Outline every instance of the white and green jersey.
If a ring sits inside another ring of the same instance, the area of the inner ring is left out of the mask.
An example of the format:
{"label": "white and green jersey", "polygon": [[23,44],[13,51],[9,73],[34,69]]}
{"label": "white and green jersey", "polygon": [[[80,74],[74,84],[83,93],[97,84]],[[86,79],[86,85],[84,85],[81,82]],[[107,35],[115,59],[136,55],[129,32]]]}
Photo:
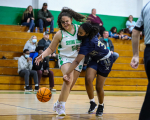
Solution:
{"label": "white and green jersey", "polygon": [[68,58],[73,58],[77,57],[78,53],[77,49],[78,47],[79,46],[80,46],[81,41],[77,40],[78,26],[76,25],[74,25],[75,30],[74,34],[72,34],[64,30],[61,30],[62,36],[61,42],[59,43],[58,50],[59,56],[70,57]]}

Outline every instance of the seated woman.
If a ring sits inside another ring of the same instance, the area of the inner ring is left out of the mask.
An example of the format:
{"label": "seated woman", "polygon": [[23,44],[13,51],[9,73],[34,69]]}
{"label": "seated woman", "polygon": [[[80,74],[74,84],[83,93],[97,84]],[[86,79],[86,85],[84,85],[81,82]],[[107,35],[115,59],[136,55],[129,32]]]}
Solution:
{"label": "seated woman", "polygon": [[126,23],[126,28],[128,28],[130,33],[131,33],[136,24],[136,23],[137,22],[133,21],[133,17],[134,16],[130,15],[127,22]]}
{"label": "seated woman", "polygon": [[30,29],[26,32],[33,32],[35,24],[34,21],[34,14],[32,6],[28,6],[28,7],[25,11],[22,16],[21,25],[26,26],[30,27],[28,28]]}
{"label": "seated woman", "polygon": [[109,32],[109,37],[111,37],[117,39],[121,39],[121,35],[117,34],[117,28],[116,27],[112,27],[110,31]]}
{"label": "seated woman", "polygon": [[127,35],[124,35],[124,34],[123,30],[120,30],[119,33],[120,36],[121,34],[121,39],[124,40],[131,40],[132,38]]}
{"label": "seated woman", "polygon": [[92,13],[89,15],[87,20],[89,20],[91,24],[97,26],[99,28],[99,32],[101,36],[102,37],[103,37],[103,33],[105,30],[104,26],[103,28],[103,23],[101,19],[99,19],[101,18],[96,15],[96,9],[92,9]]}
{"label": "seated woman", "polygon": [[32,64],[34,59],[34,58],[38,56],[38,52],[34,51],[36,50],[37,43],[38,45],[37,38],[36,36],[32,36],[26,43],[24,47],[24,51],[26,49],[28,49],[30,53],[30,57],[32,58]]}

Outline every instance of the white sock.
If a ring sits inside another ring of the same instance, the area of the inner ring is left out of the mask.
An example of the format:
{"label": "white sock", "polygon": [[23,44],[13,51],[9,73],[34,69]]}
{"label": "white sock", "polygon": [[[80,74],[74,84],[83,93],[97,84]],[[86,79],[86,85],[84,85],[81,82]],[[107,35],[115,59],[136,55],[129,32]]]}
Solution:
{"label": "white sock", "polygon": [[105,104],[102,103],[101,105],[100,103],[98,104],[103,106]]}
{"label": "white sock", "polygon": [[60,101],[59,103],[63,106],[65,107],[66,102]]}
{"label": "white sock", "polygon": [[95,102],[95,101],[94,97],[93,99],[90,99],[90,101]]}
{"label": "white sock", "polygon": [[35,84],[35,86],[38,86],[38,84]]}

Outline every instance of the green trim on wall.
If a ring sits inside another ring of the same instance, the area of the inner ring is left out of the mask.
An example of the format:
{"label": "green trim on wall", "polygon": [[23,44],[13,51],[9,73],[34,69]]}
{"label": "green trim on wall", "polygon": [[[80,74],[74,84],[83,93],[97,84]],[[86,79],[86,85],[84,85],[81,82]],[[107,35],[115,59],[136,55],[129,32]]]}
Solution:
{"label": "green trim on wall", "polygon": [[[16,25],[21,24],[21,21],[22,15],[26,8],[18,8],[14,7],[0,6],[0,12],[1,10],[0,14],[1,18],[0,19],[0,24],[11,25]],[[108,31],[114,26],[117,27],[118,31],[121,30],[121,29],[126,27],[125,24],[128,18],[128,17],[113,16],[107,15],[98,15],[102,20],[104,24],[105,29]],[[56,11],[50,10],[54,17],[54,27],[57,28],[58,28],[57,21],[58,16],[60,12],[61,11]],[[34,9],[35,19],[36,26],[37,24],[37,14],[39,9]],[[74,20],[73,19],[73,23],[77,24],[81,24],[81,23]],[[84,13],[80,13],[87,16],[90,14]],[[134,21],[137,21],[138,18],[134,18]]]}

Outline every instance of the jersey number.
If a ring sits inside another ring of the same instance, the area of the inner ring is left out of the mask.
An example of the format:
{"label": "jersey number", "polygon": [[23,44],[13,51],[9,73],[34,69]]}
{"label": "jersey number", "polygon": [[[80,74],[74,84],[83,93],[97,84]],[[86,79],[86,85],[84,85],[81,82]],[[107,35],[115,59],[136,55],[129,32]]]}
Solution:
{"label": "jersey number", "polygon": [[72,51],[73,51],[78,49],[79,45],[74,45],[76,46],[72,46]]}
{"label": "jersey number", "polygon": [[105,43],[104,45],[101,41],[98,41],[98,45],[99,47],[104,46],[104,49],[106,49]]}

